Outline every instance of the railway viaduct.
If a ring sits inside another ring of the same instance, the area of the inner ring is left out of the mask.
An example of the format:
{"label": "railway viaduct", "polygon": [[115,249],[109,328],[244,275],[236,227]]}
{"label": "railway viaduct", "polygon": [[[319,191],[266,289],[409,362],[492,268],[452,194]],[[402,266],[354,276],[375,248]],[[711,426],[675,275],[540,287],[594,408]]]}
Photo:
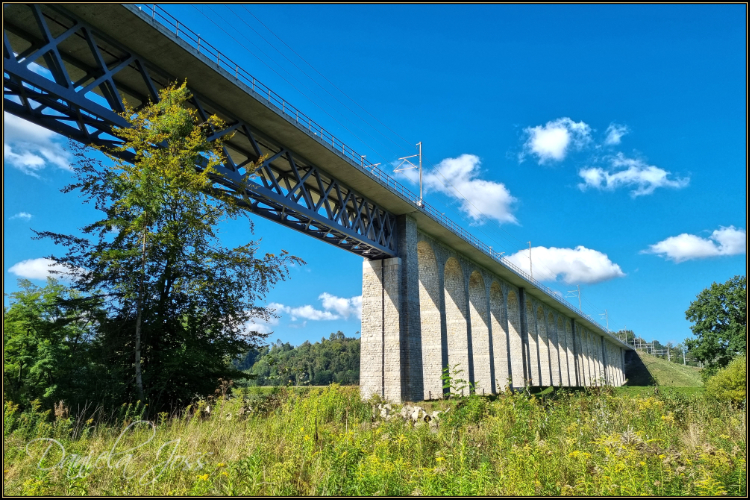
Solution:
{"label": "railway viaduct", "polygon": [[[458,367],[466,380],[475,383],[479,392],[490,393],[527,386],[583,386],[624,384],[624,354],[630,348],[588,316],[492,250],[489,246],[447,218],[272,91],[156,4],[5,4],[4,9],[4,110],[85,144],[116,145],[110,127],[127,125],[117,113],[124,110],[123,100],[136,107],[158,98],[158,91],[172,82],[186,80],[194,97],[191,104],[203,118],[215,113],[229,125],[214,132],[214,138],[232,134],[225,148],[227,162],[216,179],[217,187],[242,195],[247,210],[363,257],[363,283],[360,385],[364,397],[375,394],[396,402],[439,398],[444,394],[441,377],[444,367]],[[254,175],[244,169],[247,164],[263,159]]]}

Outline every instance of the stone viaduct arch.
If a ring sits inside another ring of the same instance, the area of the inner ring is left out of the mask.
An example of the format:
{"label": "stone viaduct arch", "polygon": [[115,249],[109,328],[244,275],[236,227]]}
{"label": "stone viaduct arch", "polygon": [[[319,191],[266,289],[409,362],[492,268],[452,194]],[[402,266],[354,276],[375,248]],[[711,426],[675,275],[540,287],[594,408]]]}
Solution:
{"label": "stone viaduct arch", "polygon": [[435,254],[430,244],[421,240],[417,245],[418,253],[419,295],[420,315],[420,325],[423,363],[424,399],[431,399],[433,395],[437,397],[443,392],[441,379],[443,364],[443,353],[447,351],[447,346],[443,345],[443,340],[440,309],[442,308],[440,275]]}
{"label": "stone viaduct arch", "polygon": [[462,371],[460,378],[476,384],[479,392],[496,393],[508,386],[514,391],[526,386],[581,386],[605,383],[616,385],[625,383],[622,368],[623,348],[607,337],[605,332],[595,333],[589,323],[564,306],[540,299],[523,287],[510,282],[429,235],[418,231],[415,220],[404,216],[397,220],[399,257],[381,260],[365,260],[363,266],[362,357],[360,383],[363,396],[376,394],[393,401],[433,399],[445,396],[441,378],[444,368],[456,366]]}
{"label": "stone viaduct arch", "polygon": [[561,377],[559,351],[556,324],[553,313],[549,312],[547,315],[546,322],[548,334],[549,344],[550,367],[551,371],[551,385],[558,387],[561,386]]}
{"label": "stone viaduct arch", "polygon": [[448,363],[451,368],[455,367],[461,374],[459,378],[470,380],[471,374],[469,360],[469,337],[467,315],[467,305],[464,276],[461,265],[455,257],[451,257],[446,261],[444,269],[445,310],[447,337]]}
{"label": "stone viaduct arch", "polygon": [[491,359],[491,350],[490,325],[488,313],[488,299],[484,279],[478,270],[474,270],[470,275],[469,280],[470,327],[473,358],[473,370],[474,380],[480,393],[495,393],[493,378],[493,363]]}
{"label": "stone viaduct arch", "polygon": [[542,306],[537,306],[535,315],[536,323],[536,329],[538,338],[539,356],[539,366],[541,374],[541,386],[548,386],[552,385],[550,353],[546,323]]}
{"label": "stone viaduct arch", "polygon": [[490,287],[489,299],[490,307],[491,329],[493,352],[494,372],[495,392],[505,390],[509,380],[509,363],[510,355],[508,339],[508,333],[507,316],[505,298],[500,284],[494,279]]}

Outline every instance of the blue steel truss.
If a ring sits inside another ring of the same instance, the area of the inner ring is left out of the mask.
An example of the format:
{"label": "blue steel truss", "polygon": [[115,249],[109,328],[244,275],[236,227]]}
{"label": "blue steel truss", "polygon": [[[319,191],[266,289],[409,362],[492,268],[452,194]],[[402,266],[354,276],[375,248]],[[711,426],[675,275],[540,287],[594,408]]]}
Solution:
{"label": "blue steel truss", "polygon": [[[8,112],[85,144],[115,146],[120,141],[110,133],[113,126],[124,127],[128,124],[118,113],[124,111],[124,100],[136,109],[158,99],[158,90],[178,80],[179,75],[168,75],[142,57],[100,33],[62,8],[52,5],[5,4],[4,10],[4,107]],[[243,197],[245,209],[336,246],[371,259],[395,256],[395,216],[346,186],[288,148],[270,139],[204,97],[193,93],[191,104],[203,120],[214,113],[229,124],[225,129],[213,131],[212,140],[233,132],[224,149],[227,161],[218,171],[217,183]],[[266,156],[252,177],[244,167]]]}

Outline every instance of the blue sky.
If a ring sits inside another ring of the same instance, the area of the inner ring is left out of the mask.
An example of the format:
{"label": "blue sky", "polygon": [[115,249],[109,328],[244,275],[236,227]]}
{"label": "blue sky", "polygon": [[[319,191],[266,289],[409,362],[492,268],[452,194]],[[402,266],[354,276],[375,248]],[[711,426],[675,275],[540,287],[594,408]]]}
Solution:
{"label": "blue sky", "polygon": [[[584,311],[596,319],[607,310],[610,330],[627,327],[647,339],[678,343],[691,334],[683,312],[702,289],[746,272],[746,7],[742,5],[347,5],[167,5],[164,9],[369,160],[389,167],[398,157],[416,154],[416,142],[423,142],[425,200],[527,269],[530,240],[534,275],[564,295],[581,285]],[[58,192],[71,178],[65,140],[6,114],[4,118],[4,284],[6,293],[16,290],[18,277],[43,278],[47,268],[43,258],[57,251],[49,241],[31,241],[31,229],[73,233],[96,214],[75,195]],[[275,331],[271,337],[296,344],[340,330],[352,337],[360,328],[361,258],[254,216],[262,251],[276,252],[283,247],[308,263],[292,270],[290,280],[278,285],[266,299],[282,316],[262,329]],[[244,225],[228,224],[223,231],[225,245],[243,244],[250,237]],[[418,191],[413,171],[399,174],[403,183]]]}

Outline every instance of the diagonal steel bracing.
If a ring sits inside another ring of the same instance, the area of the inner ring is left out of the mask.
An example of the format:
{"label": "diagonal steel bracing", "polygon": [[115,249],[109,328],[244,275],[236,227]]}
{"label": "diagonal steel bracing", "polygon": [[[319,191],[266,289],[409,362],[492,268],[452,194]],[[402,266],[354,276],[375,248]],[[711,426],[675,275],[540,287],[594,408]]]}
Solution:
{"label": "diagonal steel bracing", "polygon": [[[158,98],[159,90],[180,79],[180,75],[169,75],[140,56],[75,17],[61,6],[6,4],[4,8],[4,106],[10,113],[83,143],[110,146],[118,145],[119,140],[111,134],[112,126],[123,127],[128,123],[118,114],[124,110],[126,102],[137,109]],[[216,184],[244,195],[247,209],[264,217],[370,259],[395,256],[395,216],[340,182],[315,165],[294,153],[294,145],[278,144],[232,114],[193,91],[192,105],[202,120],[215,113],[228,125],[222,130],[212,130],[211,140],[233,134],[225,144],[226,163],[217,169],[221,175]],[[255,172],[249,172],[247,167],[265,156]]]}

